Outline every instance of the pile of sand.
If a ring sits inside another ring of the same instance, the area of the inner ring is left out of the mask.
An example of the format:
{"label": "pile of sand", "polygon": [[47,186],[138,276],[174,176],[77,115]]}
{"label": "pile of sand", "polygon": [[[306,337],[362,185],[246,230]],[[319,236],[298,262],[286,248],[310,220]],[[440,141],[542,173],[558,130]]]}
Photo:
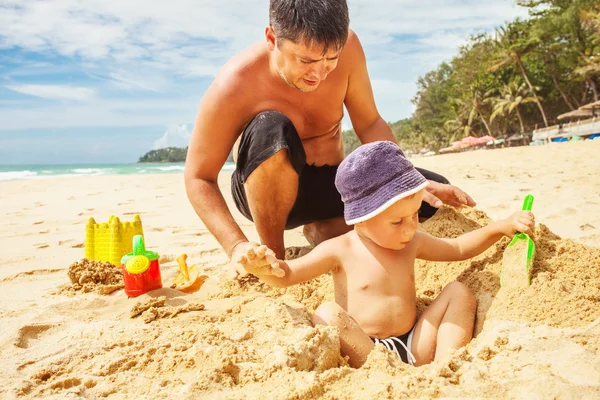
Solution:
{"label": "pile of sand", "polygon": [[[187,313],[147,324],[126,315],[132,304],[116,293],[114,302],[96,306],[96,312],[106,317],[87,324],[70,322],[70,330],[48,329],[53,348],[39,348],[35,355],[29,355],[17,369],[22,378],[11,390],[16,395],[29,397],[78,395],[93,398],[245,398],[278,399],[318,398],[330,399],[462,396],[500,398],[587,398],[600,396],[600,269],[600,250],[561,239],[540,224],[534,236],[537,247],[531,287],[516,291],[500,289],[499,278],[503,251],[509,240],[505,238],[475,259],[455,263],[417,262],[415,269],[420,309],[427,306],[449,282],[457,280],[465,283],[476,293],[479,301],[475,339],[466,347],[447,356],[444,360],[417,368],[400,363],[396,356],[379,344],[361,369],[351,369],[340,355],[336,328],[310,325],[311,313],[322,301],[333,300],[332,278],[328,275],[288,289],[273,289],[251,278],[238,282],[226,280],[220,265],[205,265],[204,270],[218,282],[205,285],[200,292],[188,295],[171,292],[167,299],[153,298],[160,305],[190,304],[201,299],[206,308],[201,313]],[[485,214],[475,211],[460,213],[446,207],[421,227],[433,235],[454,237],[476,228],[487,221]]]}
{"label": "pile of sand", "polygon": [[59,294],[72,295],[78,292],[86,293],[93,292],[103,295],[108,295],[125,287],[121,270],[108,262],[93,261],[84,258],[78,262],[72,263],[69,267],[68,274],[71,284],[63,287],[58,291]]}
{"label": "pile of sand", "polygon": [[[481,332],[485,321],[489,319],[514,321],[548,325],[554,327],[582,327],[600,318],[600,268],[600,249],[586,246],[568,239],[564,240],[554,234],[544,225],[540,224],[536,228],[533,239],[537,248],[532,267],[532,285],[524,289],[509,290],[508,288],[501,289],[499,277],[502,265],[503,252],[509,242],[509,238],[504,238],[481,255],[473,259],[455,263],[441,263],[418,261],[415,269],[418,293],[424,300],[429,301],[436,297],[447,283],[455,279],[464,283],[476,293],[479,302],[478,307],[476,333]],[[454,236],[484,225],[489,219],[481,212],[465,211],[464,215],[446,207],[436,216],[422,225],[423,230],[437,236]]]}

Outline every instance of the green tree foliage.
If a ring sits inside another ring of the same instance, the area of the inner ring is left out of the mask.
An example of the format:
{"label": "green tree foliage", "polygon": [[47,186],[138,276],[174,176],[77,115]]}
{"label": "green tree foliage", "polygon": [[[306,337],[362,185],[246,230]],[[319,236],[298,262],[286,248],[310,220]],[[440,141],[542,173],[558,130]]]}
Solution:
{"label": "green tree foliage", "polygon": [[521,0],[518,4],[529,9],[531,18],[524,20],[517,19],[498,28],[492,33],[473,36],[452,60],[443,63],[420,78],[417,83],[417,92],[413,100],[415,111],[410,119],[403,122],[403,132],[398,137],[405,149],[426,147],[436,150],[467,135],[478,136],[491,135],[498,138],[506,137],[518,132],[529,132],[533,129],[558,123],[557,116],[590,102],[599,100],[600,66],[600,3],[596,0]]}
{"label": "green tree foliage", "polygon": [[518,117],[521,130],[521,133],[525,131],[522,117],[519,108],[523,104],[534,102],[536,101],[535,94],[531,92],[524,82],[519,83],[519,79],[515,78],[501,89],[500,90],[500,94],[496,97],[488,97],[486,100],[494,105],[490,121],[492,121],[499,116],[509,116],[514,111]]}
{"label": "green tree foliage", "polygon": [[[178,163],[185,162],[188,149],[187,147],[183,148],[173,147],[166,147],[168,148],[163,148],[149,151],[138,159],[137,163]],[[233,162],[233,156],[231,152],[227,158],[227,162]]]}
{"label": "green tree foliage", "polygon": [[149,151],[138,159],[138,163],[168,163],[185,162],[187,152],[187,148],[167,147],[168,148],[163,148]]}

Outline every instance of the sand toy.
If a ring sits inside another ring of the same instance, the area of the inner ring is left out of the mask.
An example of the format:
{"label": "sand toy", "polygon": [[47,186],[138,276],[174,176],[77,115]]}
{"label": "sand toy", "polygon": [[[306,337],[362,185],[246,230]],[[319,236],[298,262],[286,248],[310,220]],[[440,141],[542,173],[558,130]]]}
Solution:
{"label": "sand toy", "polygon": [[128,297],[136,297],[149,291],[162,288],[162,284],[159,261],[159,255],[155,252],[146,250],[144,240],[141,234],[133,237],[133,252],[122,257],[121,262],[121,266],[124,280],[125,292]]}
{"label": "sand toy", "polygon": [[[503,255],[502,268],[500,276],[500,283],[502,287],[524,288],[531,284],[531,269],[535,251],[535,245],[533,241],[527,234],[521,232],[516,234],[508,245]],[[531,211],[534,197],[530,194],[525,197],[522,210]]]}
{"label": "sand toy", "polygon": [[135,215],[132,222],[121,222],[118,217],[111,215],[109,219],[108,223],[96,223],[93,217],[89,217],[86,227],[85,252],[85,256],[88,260],[103,261],[107,261],[116,266],[120,265],[122,257],[132,251],[132,240],[135,235],[143,235],[142,223],[139,215]]}
{"label": "sand toy", "polygon": [[194,292],[199,290],[208,277],[200,274],[196,265],[189,267],[187,265],[187,259],[188,257],[185,253],[180,255],[177,259],[179,265],[180,273],[177,277],[174,278],[171,288],[179,290],[188,293]]}

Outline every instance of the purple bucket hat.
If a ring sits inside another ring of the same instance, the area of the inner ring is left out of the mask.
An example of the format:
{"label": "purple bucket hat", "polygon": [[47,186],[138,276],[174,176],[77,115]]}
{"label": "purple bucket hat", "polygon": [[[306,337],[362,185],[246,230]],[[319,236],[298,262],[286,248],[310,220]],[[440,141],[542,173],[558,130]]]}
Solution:
{"label": "purple bucket hat", "polygon": [[377,141],[360,146],[341,162],[338,168],[335,180],[335,184],[344,204],[344,216],[347,224],[352,225],[369,219],[379,214],[401,199],[416,193],[426,187],[428,183],[425,177],[415,169],[410,161],[406,159],[400,147],[391,141]]}

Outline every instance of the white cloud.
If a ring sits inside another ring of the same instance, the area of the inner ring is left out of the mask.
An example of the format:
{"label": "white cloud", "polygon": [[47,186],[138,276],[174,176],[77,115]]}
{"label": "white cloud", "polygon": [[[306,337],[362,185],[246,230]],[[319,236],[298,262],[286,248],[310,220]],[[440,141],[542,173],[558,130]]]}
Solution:
{"label": "white cloud", "polygon": [[56,128],[81,127],[134,126],[168,125],[164,121],[192,121],[195,117],[197,109],[198,97],[183,96],[177,99],[121,99],[117,98],[103,99],[97,99],[84,103],[46,103],[34,106],[11,102],[0,108],[0,134],[5,130]]}
{"label": "white cloud", "polygon": [[86,87],[74,87],[63,85],[45,85],[26,84],[22,85],[6,85],[5,87],[13,91],[29,95],[48,99],[65,100],[75,100],[82,101],[90,99],[94,96],[94,90]]}
{"label": "white cloud", "polygon": [[[0,130],[43,127],[165,124],[170,121],[184,122],[193,119],[205,86],[189,88],[193,79],[214,76],[229,57],[262,38],[268,19],[268,0],[171,0],[164,2],[141,0],[0,0],[0,64],[4,64],[1,48],[23,50],[4,54],[10,64],[30,64],[24,68],[4,68],[0,75],[11,84],[7,87],[11,90],[40,97],[64,100],[87,100],[87,104],[64,107],[34,104],[27,107],[14,104],[10,110],[0,108]],[[517,7],[512,0],[420,0],[349,0],[351,27],[359,34],[367,56],[377,104],[383,117],[389,121],[408,116],[413,108],[409,100],[414,96],[416,78],[453,56],[471,33],[490,30],[518,16],[527,17],[526,9]],[[62,65],[40,68],[28,61],[25,52],[34,52],[51,58],[58,55],[72,59],[71,68],[79,68],[77,72],[107,81],[110,85],[78,83],[79,87],[58,85],[45,79],[51,85],[42,85],[30,78],[61,69]],[[142,92],[144,97],[133,97],[136,92]]]}
{"label": "white cloud", "polygon": [[157,149],[174,146],[179,147],[185,146],[188,144],[191,134],[189,130],[187,125],[170,125],[167,129],[163,134],[163,136],[154,142],[153,149]]}
{"label": "white cloud", "polygon": [[125,71],[120,71],[116,72],[110,72],[108,75],[114,84],[121,88],[128,89],[140,89],[159,93],[161,92],[160,88],[165,86],[169,83],[162,76],[148,77],[136,77]]}
{"label": "white cloud", "polygon": [[[134,61],[143,64],[154,62],[155,66],[184,73],[194,71],[214,74],[216,66],[220,66],[224,59],[261,38],[268,19],[268,0],[171,0],[167,2],[149,2],[145,0],[112,1],[102,0],[4,0],[0,15],[0,47],[17,47],[31,51],[50,51],[67,56],[76,55],[85,59],[112,59],[122,63]],[[526,17],[526,11],[508,0],[468,1],[450,0],[403,0],[391,2],[387,0],[350,0],[351,27],[359,32],[365,45],[389,43],[396,34],[425,35],[436,40],[435,46],[445,45],[438,40],[447,40],[446,31],[453,30],[460,36],[481,27],[490,28],[518,15]]]}
{"label": "white cloud", "polygon": [[[262,29],[256,30],[267,22],[268,2],[263,0],[248,0],[241,2],[234,0],[205,1],[191,0],[173,0],[166,2],[149,2],[145,0],[112,1],[100,0],[5,0],[0,7],[0,47],[18,47],[29,51],[40,52],[50,51],[65,56],[75,56],[92,60],[112,59],[120,62],[133,61],[144,63],[151,61],[170,70],[177,71],[193,60],[197,63],[211,62],[214,47],[205,45],[217,41],[216,47],[225,47],[227,55],[246,46],[262,35]],[[200,46],[188,46],[195,41],[205,42]]]}

